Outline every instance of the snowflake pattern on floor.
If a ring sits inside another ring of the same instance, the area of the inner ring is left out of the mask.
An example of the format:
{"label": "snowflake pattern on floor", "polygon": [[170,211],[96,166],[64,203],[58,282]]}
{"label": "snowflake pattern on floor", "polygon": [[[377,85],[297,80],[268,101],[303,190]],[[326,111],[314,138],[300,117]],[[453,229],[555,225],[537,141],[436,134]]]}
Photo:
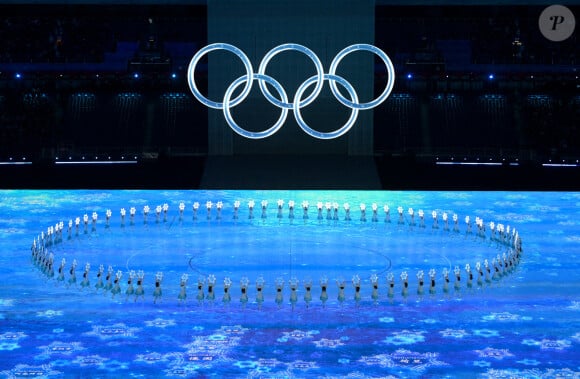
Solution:
{"label": "snowflake pattern on floor", "polygon": [[370,356],[364,356],[358,361],[366,365],[372,366],[376,365],[385,368],[400,368],[409,369],[415,371],[423,371],[430,367],[448,366],[448,364],[437,359],[440,354],[432,352],[424,353],[415,352],[405,349],[397,349],[393,354],[381,354]]}
{"label": "snowflake pattern on floor", "polygon": [[21,364],[17,364],[14,368],[4,371],[0,371],[0,374],[4,376],[7,379],[32,378],[47,378],[59,376],[63,373],[55,369],[54,370],[50,364],[36,365]]}
{"label": "snowflake pattern on floor", "polygon": [[[4,216],[1,229],[17,232],[0,236],[0,267],[4,267],[6,285],[0,286],[0,378],[52,378],[85,376],[138,378],[157,377],[180,378],[203,377],[392,379],[406,377],[580,379],[578,356],[580,341],[580,302],[577,291],[580,263],[578,228],[580,217],[580,193],[390,192],[330,191],[0,191],[0,211]],[[515,225],[525,238],[522,264],[505,277],[478,284],[477,259],[484,268],[484,258],[499,260],[507,250],[497,241],[479,237],[473,217],[471,234],[466,232],[463,216],[458,220],[461,232],[453,232],[452,214],[483,216],[489,237],[491,221]],[[47,248],[58,256],[55,272],[65,255],[64,280],[56,284],[37,269],[31,270],[30,237],[56,222],[55,217],[63,217],[66,250],[52,244]],[[111,300],[111,290],[95,292],[99,264],[122,271],[122,293]],[[147,279],[144,299],[124,301],[130,270],[143,268]],[[433,267],[438,293],[429,295],[429,279],[422,297],[417,294],[418,270]],[[403,209],[403,223],[397,224],[399,204],[429,211],[421,228],[416,212],[414,227],[408,209]],[[143,206],[169,203],[168,219],[151,213],[147,222],[143,223]],[[154,280],[157,271],[164,271],[162,304],[153,304]],[[253,218],[247,218],[249,200],[242,200],[236,220],[230,211],[238,199],[257,199]],[[326,219],[325,200],[335,200],[339,205],[339,220]],[[128,214],[123,227],[119,221],[119,205],[138,209],[132,225]],[[256,282],[263,276],[267,298],[260,309],[256,301]],[[225,276],[232,277],[232,301],[226,306],[222,301]],[[284,281],[282,304],[277,305],[272,297],[278,277]],[[239,282],[246,274],[248,279],[248,303],[241,305]],[[311,202],[303,219],[302,200],[321,199],[322,220]],[[208,276],[216,275],[215,302],[207,301]],[[187,302],[179,302],[180,277],[187,272]],[[85,262],[90,262],[90,287],[80,291]],[[289,283],[294,276],[298,277],[297,302],[292,308]],[[68,286],[73,258],[78,258],[77,285]],[[322,279],[328,280],[329,301],[323,306],[320,300]],[[337,300],[337,279],[345,279],[346,301]],[[401,297],[402,271],[408,272],[409,298]],[[304,301],[307,279],[312,281],[312,302],[307,308]],[[354,279],[360,278],[362,299],[355,303]],[[203,280],[204,302],[196,301],[198,279]],[[288,217],[289,198],[297,200],[294,220]],[[260,197],[268,197],[267,217],[262,219]],[[391,299],[388,294],[390,272],[394,274],[395,292]],[[284,199],[283,217],[277,218],[276,199]],[[344,203],[350,203],[351,221],[344,221]],[[449,292],[442,292],[445,269],[449,274]],[[459,290],[454,290],[456,263],[461,277]],[[377,279],[378,299],[371,298],[372,281]],[[361,221],[359,204],[367,204],[366,221]],[[114,210],[109,226],[105,226],[105,210]],[[470,262],[473,279],[469,288],[466,262]],[[450,231],[444,231],[443,213],[448,214]],[[74,230],[74,217],[81,216],[78,236]],[[200,202],[197,218],[192,217],[193,202]],[[73,222],[71,237],[68,241],[67,223],[70,217]],[[223,211],[218,219],[216,201],[223,201]],[[186,205],[183,218],[177,212],[180,201]],[[373,221],[371,203],[377,202],[377,218]],[[432,209],[436,211],[438,227],[433,227]],[[91,217],[93,211],[99,215],[93,229]],[[86,232],[82,219],[84,213],[89,217]],[[328,256],[316,256],[318,249],[327,250]],[[386,216],[384,205],[390,206],[390,223]],[[205,207],[210,199],[214,207],[208,212]]]}

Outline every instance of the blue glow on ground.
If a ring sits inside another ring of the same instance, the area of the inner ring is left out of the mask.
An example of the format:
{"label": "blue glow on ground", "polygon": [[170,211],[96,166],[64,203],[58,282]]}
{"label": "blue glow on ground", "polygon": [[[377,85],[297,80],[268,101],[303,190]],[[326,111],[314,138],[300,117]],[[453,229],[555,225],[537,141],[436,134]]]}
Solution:
{"label": "blue glow on ground", "polygon": [[[251,378],[312,377],[372,378],[379,377],[484,377],[580,377],[580,193],[281,191],[0,191],[0,272],[4,281],[0,289],[0,377],[208,377],[247,377]],[[495,243],[465,234],[465,215],[516,227],[523,240],[524,257],[515,271],[489,286],[467,288],[463,270],[461,291],[417,294],[416,271],[436,268],[438,285],[442,285],[441,269],[492,258],[506,250]],[[34,237],[60,221],[66,222],[63,242],[48,248],[55,254],[55,271],[62,257],[66,257],[66,280],[58,286],[56,279],[48,279],[31,264],[30,246]],[[123,271],[120,296],[94,290],[99,263]],[[126,298],[124,293],[129,269],[145,271],[145,299]],[[456,234],[432,227],[431,211],[459,215],[461,231]],[[207,282],[202,303],[196,299],[198,276],[216,276],[215,301],[207,301]],[[339,203],[339,220],[319,219],[316,201]],[[162,303],[153,304],[154,279],[157,271],[164,272]],[[409,225],[408,208],[425,210],[425,228]],[[179,281],[184,272],[189,275],[187,304],[178,304]],[[257,305],[255,283],[258,276],[264,277],[264,303]],[[222,303],[224,277],[232,278],[231,303]],[[328,302],[321,306],[319,279],[328,276]],[[379,294],[376,305],[371,297],[370,275],[379,275]],[[402,297],[399,275],[403,271],[409,272],[409,296]],[[387,296],[386,274],[395,273],[396,289],[392,300]],[[77,258],[77,284],[67,288],[69,266]],[[79,290],[85,263],[90,261],[90,288]],[[67,238],[66,223],[80,216],[79,233]],[[285,279],[282,306],[276,305],[276,278]],[[351,279],[355,274],[361,277],[361,300],[356,303]],[[248,276],[248,303],[241,302],[240,279]],[[304,281],[312,279],[312,302],[306,307]],[[297,301],[292,305],[289,279],[298,278]],[[338,279],[346,281],[345,301],[338,302]],[[89,220],[86,232],[81,217],[99,214],[94,230]],[[155,215],[155,206],[169,204],[167,217]],[[344,220],[343,203],[351,205],[351,221]],[[398,224],[397,206],[405,209],[405,224]],[[294,219],[289,218],[288,200],[295,200]],[[372,220],[371,203],[379,204],[377,221]],[[238,218],[234,220],[233,201],[241,200]],[[286,201],[280,219],[277,213],[277,199]],[[391,222],[386,224],[383,204],[389,204]],[[138,209],[132,226],[128,215],[130,206]],[[366,221],[361,221],[360,203],[366,203]],[[118,210],[127,208],[125,223],[122,227]],[[223,201],[222,217],[217,218],[216,202]],[[142,210],[145,205],[152,207],[145,224]],[[248,200],[256,201],[252,219],[248,210]],[[302,207],[303,200],[310,201],[306,219]],[[180,201],[187,205],[181,218],[178,211]],[[192,205],[195,201],[200,205],[194,220]],[[212,210],[207,218],[206,201],[212,201]],[[269,201],[263,218],[261,200]],[[113,211],[107,228],[105,210]]]}

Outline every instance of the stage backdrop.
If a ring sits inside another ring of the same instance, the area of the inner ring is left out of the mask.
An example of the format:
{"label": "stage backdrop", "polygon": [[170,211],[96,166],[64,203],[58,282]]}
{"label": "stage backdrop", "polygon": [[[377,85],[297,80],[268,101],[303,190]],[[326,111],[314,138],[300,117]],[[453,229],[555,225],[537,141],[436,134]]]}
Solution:
{"label": "stage backdrop", "polygon": [[[277,45],[290,42],[304,45],[317,54],[327,73],[333,57],[345,47],[354,43],[374,43],[374,0],[331,0],[323,1],[301,0],[250,0],[240,1],[208,0],[208,43],[223,42],[235,45],[247,53],[256,73],[262,59],[268,51]],[[293,112],[289,111],[286,123],[274,136],[261,140],[249,140],[232,132],[220,110],[209,110],[209,155],[278,154],[300,154],[371,155],[373,150],[373,110],[360,111],[357,122],[348,133],[337,139],[324,141],[315,139],[302,131],[295,120]],[[301,83],[316,73],[313,63],[308,57],[298,52],[288,51],[279,54],[271,60],[266,73],[282,84],[291,102]],[[350,109],[341,105],[334,97],[326,81],[323,90],[316,101],[301,111],[305,121],[314,129],[327,132],[338,128],[345,123],[350,114]],[[266,101],[255,80],[250,96],[238,106],[232,109],[233,116],[240,126],[253,131],[260,131],[270,127],[279,118],[280,110]],[[238,58],[231,53],[219,51],[208,53],[208,82],[210,99],[221,102],[227,87],[237,78],[245,73],[244,67]],[[373,99],[373,85],[374,55],[368,52],[356,52],[347,56],[338,67],[337,74],[343,76],[353,85],[362,103]],[[311,93],[315,86],[311,86],[304,97]]]}

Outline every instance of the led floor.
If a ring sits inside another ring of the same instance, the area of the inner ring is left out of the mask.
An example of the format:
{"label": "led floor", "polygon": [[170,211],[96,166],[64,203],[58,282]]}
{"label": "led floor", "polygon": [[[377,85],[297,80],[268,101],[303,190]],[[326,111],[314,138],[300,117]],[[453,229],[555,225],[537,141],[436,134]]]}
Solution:
{"label": "led floor", "polygon": [[[575,378],[580,376],[580,260],[580,193],[454,192],[297,191],[1,191],[0,196],[0,268],[4,283],[0,288],[0,377],[234,377],[267,378],[308,377],[384,378],[388,377]],[[514,246],[521,237],[523,253],[517,257]],[[30,250],[34,240],[38,246],[34,257]],[[46,262],[53,255],[52,271]],[[478,217],[486,228],[477,227]]]}

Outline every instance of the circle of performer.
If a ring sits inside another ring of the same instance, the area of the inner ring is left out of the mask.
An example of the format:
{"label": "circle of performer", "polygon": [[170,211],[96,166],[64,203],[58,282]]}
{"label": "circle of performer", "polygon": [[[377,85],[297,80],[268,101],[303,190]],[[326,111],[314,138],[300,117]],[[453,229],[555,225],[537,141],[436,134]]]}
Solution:
{"label": "circle of performer", "polygon": [[[169,299],[165,290],[164,273],[160,271],[148,275],[142,270],[129,270],[125,272],[105,263],[84,262],[81,279],[77,284],[77,258],[69,262],[63,257],[55,269],[55,255],[58,245],[79,237],[82,222],[84,226],[82,234],[96,232],[98,224],[98,215],[94,211],[91,218],[87,215],[71,220],[66,224],[62,221],[48,228],[33,239],[31,246],[31,261],[45,279],[65,288],[76,288],[80,291],[92,291],[120,301],[136,303],[152,300],[153,304],[171,303],[183,306],[193,303],[199,306],[229,306],[236,297],[243,308],[254,306],[259,309],[269,302],[280,309],[287,305],[293,310],[300,306],[308,309],[317,304],[324,309],[334,299],[337,306],[352,304],[358,307],[365,303],[379,305],[384,298],[386,303],[406,302],[412,293],[419,301],[425,296],[457,296],[493,286],[516,270],[522,258],[522,240],[515,228],[492,222],[485,224],[481,218],[464,217],[464,233],[484,241],[488,241],[503,251],[492,257],[465,264],[439,268],[431,267],[413,272],[406,270],[397,273],[390,269],[386,271],[377,270],[367,274],[355,273],[350,280],[340,277],[335,280],[336,288],[324,273],[316,281],[309,277],[300,278],[294,275],[286,279],[279,275],[269,284],[262,274],[253,279],[245,275],[236,280],[229,275],[219,279],[214,273],[204,274],[198,273],[194,302],[188,296],[190,273],[184,272],[169,285],[176,288],[175,296]],[[461,233],[459,216],[432,211],[431,229],[451,233]],[[428,224],[423,209],[416,212],[410,207],[407,213],[400,205],[397,209],[397,224],[426,228]],[[338,203],[318,202],[316,207],[317,219],[340,220]],[[156,222],[168,222],[168,203],[156,208]],[[345,222],[351,221],[352,208],[346,202],[342,207]],[[380,206],[373,202],[371,221],[379,222]],[[238,219],[241,206],[241,201],[235,201],[232,217]],[[211,219],[214,204],[208,200],[206,204],[207,220]],[[389,205],[384,205],[384,223],[391,223]],[[281,218],[285,201],[279,200],[277,204],[277,218]],[[288,201],[288,217],[292,219],[296,202]],[[111,228],[111,210],[106,210],[105,228]],[[223,204],[220,200],[215,209],[217,219],[221,219]],[[361,221],[366,223],[366,204],[360,204]],[[302,206],[304,219],[308,218],[309,202],[303,201]],[[133,206],[130,210],[130,223],[134,226],[137,211]],[[261,204],[262,218],[266,218],[268,202],[264,200]],[[184,203],[179,203],[179,220],[183,219],[186,207]],[[124,228],[126,211],[123,207],[120,212],[120,224]],[[146,205],[143,209],[143,221],[145,225],[150,208]],[[253,217],[254,200],[248,203],[249,218]],[[193,208],[195,219],[200,202],[195,202]],[[224,294],[220,297],[215,294],[220,291]],[[99,267],[92,273],[91,267]]]}

